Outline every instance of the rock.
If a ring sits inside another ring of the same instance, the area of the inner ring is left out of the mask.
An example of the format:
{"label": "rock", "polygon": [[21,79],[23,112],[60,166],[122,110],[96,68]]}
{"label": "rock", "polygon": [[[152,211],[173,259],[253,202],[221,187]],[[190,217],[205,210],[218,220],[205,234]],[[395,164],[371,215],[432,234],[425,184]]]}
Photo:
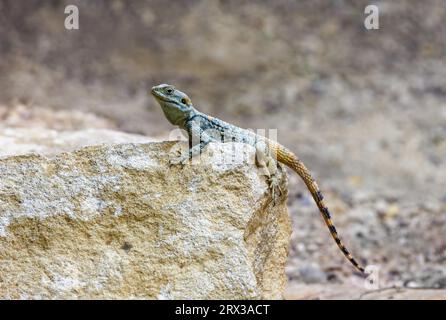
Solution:
{"label": "rock", "polygon": [[375,300],[446,300],[446,290],[441,290],[425,288],[384,288],[379,290],[371,291],[366,291],[358,298],[362,299]]}
{"label": "rock", "polygon": [[116,129],[116,125],[111,120],[103,118],[91,113],[83,112],[76,110],[53,110],[46,108],[33,106],[33,107],[21,104],[16,104],[11,106],[0,105],[0,113],[1,125],[5,127],[28,127],[70,131],[93,128],[100,129]]}
{"label": "rock", "polygon": [[306,283],[322,283],[327,281],[327,275],[318,265],[314,264],[308,264],[299,268],[299,274],[302,280]]}
{"label": "rock", "polygon": [[363,286],[355,285],[347,285],[343,284],[339,285],[322,285],[318,284],[304,285],[293,284],[286,287],[285,298],[291,300],[446,300],[446,290],[426,289],[419,288],[415,289],[399,287],[385,287],[374,290],[366,290]]}
{"label": "rock", "polygon": [[334,299],[336,300],[357,299],[360,295],[363,290],[359,287],[351,285],[349,286],[343,285],[323,284],[301,284],[294,283],[287,285],[284,296],[288,300],[330,300]]}
{"label": "rock", "polygon": [[55,155],[62,152],[73,151],[82,147],[94,145],[124,143],[126,142],[139,143],[154,141],[155,139],[144,136],[132,134],[106,129],[90,129],[71,131],[58,131],[49,129],[37,128],[32,127],[30,128],[0,128],[0,157],[29,154],[30,153],[37,153],[41,155]]}
{"label": "rock", "polygon": [[[275,206],[272,204],[265,179],[252,162],[241,161],[243,153],[238,151],[241,146],[229,144],[211,144],[198,162],[182,167],[168,167],[168,157],[175,142],[142,144],[130,143],[86,147],[77,151],[57,154],[50,158],[35,154],[15,156],[0,159],[0,298],[5,299],[113,299],[117,298],[128,299],[228,299],[281,298],[286,280],[284,270],[291,230],[291,225],[285,202],[286,191]],[[68,133],[48,137],[57,146],[56,140],[74,141],[79,139]],[[280,170],[282,190],[286,190],[286,177],[284,170]],[[218,161],[221,154],[233,156],[230,163]],[[248,147],[247,156],[252,160],[255,151]]]}

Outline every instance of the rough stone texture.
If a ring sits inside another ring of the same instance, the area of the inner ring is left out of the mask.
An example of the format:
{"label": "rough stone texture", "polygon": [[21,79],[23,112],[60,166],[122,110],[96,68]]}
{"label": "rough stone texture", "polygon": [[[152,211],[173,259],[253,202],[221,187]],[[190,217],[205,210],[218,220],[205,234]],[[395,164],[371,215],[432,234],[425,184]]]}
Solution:
{"label": "rough stone texture", "polygon": [[[190,164],[182,168],[168,166],[168,157],[175,142],[162,143],[105,145],[87,147],[77,151],[59,154],[49,158],[39,155],[22,155],[0,159],[0,298],[10,299],[61,298],[143,298],[174,299],[221,298],[226,299],[281,298],[286,279],[284,271],[291,229],[290,220],[285,204],[286,192],[273,207],[265,179],[252,162],[240,161],[245,156],[252,160],[254,151],[249,148],[246,154],[237,149],[241,145],[223,144],[211,144],[199,163]],[[219,162],[221,154],[232,155],[233,162]],[[286,190],[286,177],[282,169],[282,189]]]}
{"label": "rough stone texture", "polygon": [[30,128],[28,127],[47,129],[69,131],[95,128],[98,129],[116,129],[116,126],[113,121],[89,112],[83,112],[76,110],[53,110],[46,108],[33,105],[27,105],[19,103],[16,103],[11,105],[0,105],[0,112],[1,126],[12,128],[21,127]]}
{"label": "rough stone texture", "polygon": [[29,154],[30,153],[36,153],[42,155],[55,155],[62,152],[73,151],[82,147],[94,145],[124,143],[126,142],[139,143],[154,141],[154,138],[105,129],[90,129],[71,131],[58,131],[49,129],[37,128],[0,128],[0,157]]}

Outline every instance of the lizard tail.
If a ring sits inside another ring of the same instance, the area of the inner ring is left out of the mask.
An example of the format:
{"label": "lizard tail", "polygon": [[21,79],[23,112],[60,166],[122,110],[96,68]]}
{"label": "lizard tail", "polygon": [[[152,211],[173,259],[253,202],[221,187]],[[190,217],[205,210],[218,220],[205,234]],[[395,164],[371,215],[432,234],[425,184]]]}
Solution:
{"label": "lizard tail", "polygon": [[329,230],[332,237],[344,255],[357,270],[364,274],[365,270],[352,256],[340,239],[337,231],[334,225],[329,211],[324,202],[322,194],[317,184],[304,164],[296,155],[281,145],[274,145],[278,161],[285,164],[296,172],[302,179],[306,185],[318,207],[321,214]]}

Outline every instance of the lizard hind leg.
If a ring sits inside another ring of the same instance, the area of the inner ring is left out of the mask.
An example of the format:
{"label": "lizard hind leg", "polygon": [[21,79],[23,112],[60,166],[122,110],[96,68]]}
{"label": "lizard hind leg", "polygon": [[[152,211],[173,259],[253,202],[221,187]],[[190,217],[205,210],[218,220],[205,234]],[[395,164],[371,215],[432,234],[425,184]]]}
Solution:
{"label": "lizard hind leg", "polygon": [[282,195],[282,191],[280,187],[279,180],[277,175],[278,171],[277,167],[277,163],[268,151],[265,143],[259,142],[256,144],[256,148],[255,161],[257,166],[262,170],[262,174],[266,176],[270,192],[272,197],[273,204],[274,206],[277,202],[278,197]]}

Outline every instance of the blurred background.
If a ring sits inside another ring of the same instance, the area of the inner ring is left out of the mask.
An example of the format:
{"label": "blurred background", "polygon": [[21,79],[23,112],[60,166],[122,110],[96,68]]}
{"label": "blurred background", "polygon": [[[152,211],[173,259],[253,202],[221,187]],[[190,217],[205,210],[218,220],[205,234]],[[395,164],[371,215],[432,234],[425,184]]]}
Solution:
{"label": "blurred background", "polygon": [[[183,1],[60,0],[0,0],[0,126],[29,126],[32,121],[39,121],[59,130],[74,130],[80,127],[101,127],[155,137],[164,137],[172,128],[147,90],[158,83],[171,83],[190,95],[197,109],[243,127],[278,129],[278,140],[296,152],[311,169],[324,193],[341,237],[361,263],[380,266],[379,279],[381,286],[446,288],[446,60],[446,2],[439,0],[411,1],[316,0],[214,1],[187,0]],[[294,229],[286,273],[289,279],[289,295],[300,286],[362,286],[362,281],[337,249],[305,187],[295,175],[289,174],[289,206]],[[373,3],[379,7],[379,30],[364,29],[364,7]],[[79,7],[79,30],[66,30],[64,9],[69,3]],[[43,119],[57,111],[58,121]]]}

